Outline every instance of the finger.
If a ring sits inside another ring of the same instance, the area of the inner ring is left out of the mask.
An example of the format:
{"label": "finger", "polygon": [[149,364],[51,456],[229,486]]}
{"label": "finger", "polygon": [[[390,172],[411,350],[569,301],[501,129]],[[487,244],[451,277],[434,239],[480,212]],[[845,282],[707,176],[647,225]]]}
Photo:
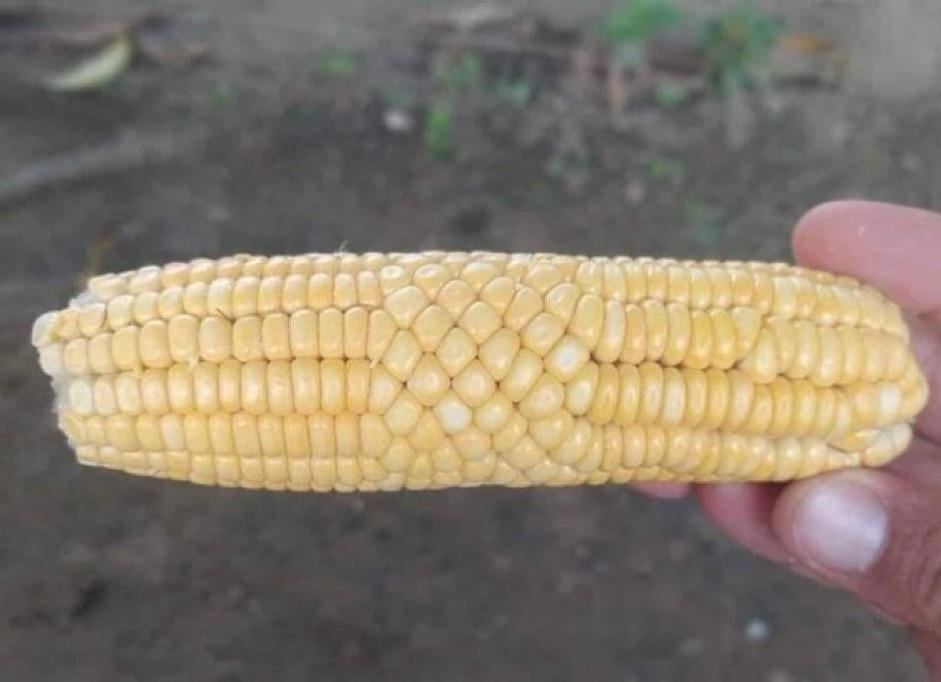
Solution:
{"label": "finger", "polygon": [[793,245],[796,258],[805,265],[840,273],[865,280],[907,309],[917,314],[925,314],[941,309],[941,287],[937,287],[937,264],[941,249],[941,215],[920,209],[866,201],[839,201],[821,205],[807,213],[799,222],[794,234]]}
{"label": "finger", "polygon": [[909,322],[912,335],[912,348],[928,384],[929,395],[926,403],[916,419],[915,427],[917,432],[937,443],[941,443],[941,336],[926,323],[916,318]]}
{"label": "finger", "polygon": [[787,552],[771,530],[771,519],[776,499],[780,493],[780,486],[764,484],[731,483],[699,486],[697,496],[706,515],[720,529],[733,539],[752,551],[775,562],[785,562],[788,558]]}
{"label": "finger", "polygon": [[909,480],[938,489],[936,493],[941,497],[941,448],[932,443],[920,438],[915,438],[905,454],[889,463],[885,468]]}
{"label": "finger", "polygon": [[937,320],[941,318],[941,288],[937,284],[936,270],[941,251],[941,215],[917,209],[872,202],[843,201],[825,204],[812,210],[800,220],[794,234],[793,245],[796,258],[802,264],[852,276],[871,284],[909,311],[924,318],[911,320],[913,349],[929,385],[929,399],[916,424],[918,432],[941,443],[941,336]]}
{"label": "finger", "polygon": [[823,579],[854,593],[864,601],[904,623],[938,636],[941,632],[941,500],[934,489],[885,471],[856,470],[832,473],[792,484],[783,490],[772,514],[771,524],[775,534],[789,554],[807,569]]}
{"label": "finger", "polygon": [[680,499],[688,496],[692,488],[691,484],[685,483],[655,482],[637,482],[630,485],[643,493],[657,498],[666,499]]}

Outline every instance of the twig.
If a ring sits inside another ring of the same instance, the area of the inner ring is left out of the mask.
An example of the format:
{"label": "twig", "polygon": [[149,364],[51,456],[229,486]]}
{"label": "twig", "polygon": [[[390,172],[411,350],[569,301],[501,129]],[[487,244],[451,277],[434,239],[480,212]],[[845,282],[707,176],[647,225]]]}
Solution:
{"label": "twig", "polygon": [[73,151],[39,161],[27,166],[5,179],[0,179],[0,207],[10,206],[38,193],[151,166],[164,164],[184,156],[198,144],[205,142],[205,135],[174,136],[164,135],[148,137],[129,135],[94,146]]}

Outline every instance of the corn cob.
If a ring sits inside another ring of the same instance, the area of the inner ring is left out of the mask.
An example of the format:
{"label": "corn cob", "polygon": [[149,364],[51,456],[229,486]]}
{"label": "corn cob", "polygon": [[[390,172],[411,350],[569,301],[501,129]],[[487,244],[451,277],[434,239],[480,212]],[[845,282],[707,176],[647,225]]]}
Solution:
{"label": "corn cob", "polygon": [[391,490],[483,485],[563,485],[663,481],[790,480],[844,467],[872,467],[884,464],[907,448],[912,420],[927,401],[927,386],[909,347],[908,330],[897,306],[870,287],[848,278],[783,264],[524,254],[427,252],[414,254],[318,254],[284,257],[239,255],[99,276],[67,308],[40,316],[32,331],[41,366],[54,382],[58,423],[81,463],[208,485],[315,491]]}

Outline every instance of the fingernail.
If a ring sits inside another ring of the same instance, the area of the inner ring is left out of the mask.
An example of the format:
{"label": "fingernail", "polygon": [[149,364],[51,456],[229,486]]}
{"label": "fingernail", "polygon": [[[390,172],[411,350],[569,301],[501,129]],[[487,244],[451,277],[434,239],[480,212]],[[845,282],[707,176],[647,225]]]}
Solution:
{"label": "fingernail", "polygon": [[793,514],[795,547],[808,563],[833,572],[844,573],[863,573],[878,559],[886,541],[889,520],[887,511],[879,498],[865,484],[845,478],[822,480],[811,488],[798,502]]}

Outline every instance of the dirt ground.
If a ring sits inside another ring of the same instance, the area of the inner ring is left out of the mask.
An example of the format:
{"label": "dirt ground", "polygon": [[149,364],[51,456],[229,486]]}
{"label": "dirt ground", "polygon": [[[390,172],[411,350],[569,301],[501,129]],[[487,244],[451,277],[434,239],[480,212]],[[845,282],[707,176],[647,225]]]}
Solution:
{"label": "dirt ground", "polygon": [[[749,680],[773,682],[919,680],[922,671],[903,634],[849,600],[745,554],[709,527],[690,503],[653,502],[626,489],[496,490],[332,496],[253,493],[151,481],[77,467],[53,424],[50,390],[27,341],[33,317],[66,301],[85,273],[225,253],[450,248],[775,259],[788,257],[789,230],[801,212],[824,199],[854,195],[941,208],[941,98],[924,87],[941,75],[928,41],[941,22],[931,2],[778,3],[791,28],[831,35],[850,61],[839,86],[799,85],[779,89],[739,151],[723,144],[723,107],[709,96],[680,107],[639,106],[613,122],[559,96],[552,67],[534,77],[540,87],[526,106],[512,108],[458,96],[451,158],[433,159],[417,128],[395,134],[384,121],[391,108],[406,113],[427,94],[408,24],[418,16],[457,5],[429,0],[366,1],[206,0],[165,3],[172,36],[206,45],[209,60],[183,68],[142,62],[98,93],[68,97],[34,87],[35,75],[74,59],[69,52],[38,46],[33,27],[0,25],[0,306],[7,322],[0,328],[0,668],[3,680],[532,680]],[[120,172],[92,166],[79,182],[52,181],[2,194],[35,163],[120,137],[133,141],[155,134],[173,137],[181,152],[165,163],[133,162]],[[131,15],[149,3],[102,0],[87,3],[45,2],[37,27],[85,26]],[[557,26],[593,27],[611,2],[554,0],[526,5]],[[351,50],[360,60],[354,74],[330,76],[315,66],[329,49]],[[688,2],[695,12],[722,4]]]}

